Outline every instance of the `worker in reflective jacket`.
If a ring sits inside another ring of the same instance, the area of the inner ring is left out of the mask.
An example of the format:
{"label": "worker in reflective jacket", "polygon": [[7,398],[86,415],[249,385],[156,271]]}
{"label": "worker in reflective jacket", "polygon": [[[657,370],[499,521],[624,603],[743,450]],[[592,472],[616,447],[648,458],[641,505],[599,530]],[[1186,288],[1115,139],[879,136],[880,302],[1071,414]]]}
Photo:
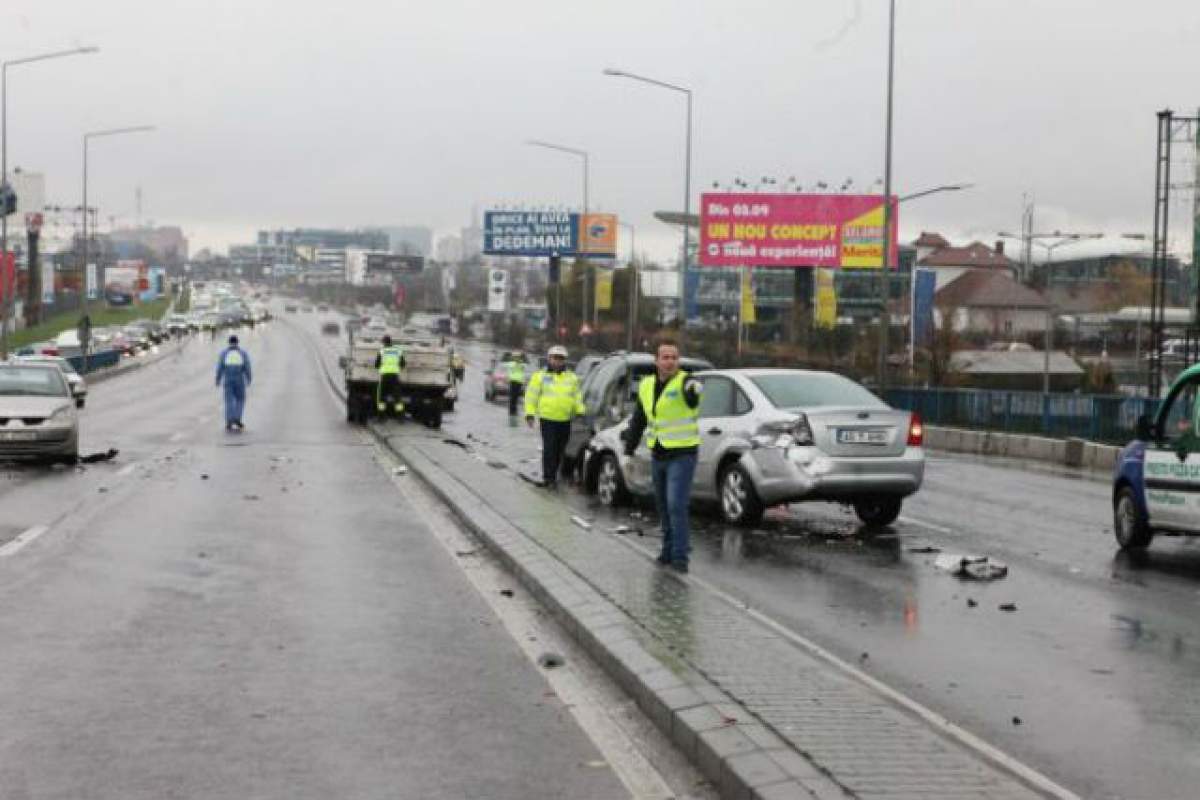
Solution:
{"label": "worker in reflective jacket", "polygon": [[400,372],[405,366],[404,348],[393,345],[390,335],[383,335],[382,346],[375,360],[375,367],[380,375],[377,387],[377,410],[382,417],[390,413],[398,417],[404,412],[404,406],[400,394]]}
{"label": "worker in reflective jacket", "polygon": [[567,350],[557,345],[550,348],[547,355],[548,369],[536,371],[530,380],[525,396],[525,412],[527,424],[532,427],[535,419],[539,419],[542,442],[543,487],[554,488],[557,484],[557,478],[570,433],[572,416],[584,414],[578,376],[572,371],[566,369]]}
{"label": "worker in reflective jacket", "polygon": [[624,439],[626,457],[633,455],[644,433],[646,445],[651,452],[656,505],[664,540],[657,563],[687,573],[690,547],[689,516],[690,496],[700,443],[698,412],[703,389],[701,382],[679,369],[679,349],[673,341],[662,340],[656,350],[656,374],[644,377],[639,385],[637,405]]}
{"label": "worker in reflective jacket", "polygon": [[224,387],[224,401],[226,430],[244,430],[244,425],[242,420],[247,389],[252,379],[250,359],[240,347],[238,337],[234,335],[228,338],[228,347],[223,350],[219,357],[216,370],[216,387]]}
{"label": "worker in reflective jacket", "polygon": [[509,382],[509,417],[516,417],[519,399],[525,390],[526,377],[526,365],[524,353],[517,351],[511,354],[510,358],[505,364]]}

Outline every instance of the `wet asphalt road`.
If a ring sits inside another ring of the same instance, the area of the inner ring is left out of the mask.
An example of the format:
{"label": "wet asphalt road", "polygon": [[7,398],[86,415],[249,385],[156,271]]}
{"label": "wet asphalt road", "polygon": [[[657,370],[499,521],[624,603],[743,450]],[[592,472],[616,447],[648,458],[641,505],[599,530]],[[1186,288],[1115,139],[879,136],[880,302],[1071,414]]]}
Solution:
{"label": "wet asphalt road", "polygon": [[[1144,559],[1119,556],[1112,535],[1108,483],[1102,478],[1082,478],[1058,469],[931,454],[924,488],[906,503],[901,520],[889,530],[873,534],[860,528],[851,511],[833,505],[798,505],[772,511],[762,525],[746,531],[695,516],[693,574],[744,601],[1088,798],[1194,798],[1200,777],[1200,701],[1193,687],[1200,672],[1200,621],[1195,613],[1200,599],[1200,539],[1157,539]],[[517,470],[539,477],[538,436],[507,418],[506,409],[483,401],[481,370],[492,348],[469,344],[470,363],[457,413],[447,416],[444,430],[505,467],[497,478],[515,480]],[[1009,577],[991,583],[963,582],[934,568],[935,553],[915,552],[927,548],[992,556],[1009,564]],[[631,522],[628,510],[613,513],[571,489],[561,495],[602,533]],[[651,510],[644,539],[631,539],[649,551],[657,549]]]}
{"label": "wet asphalt road", "polygon": [[277,324],[243,336],[255,373],[242,436],[224,433],[212,372],[218,345],[196,340],[157,364],[94,387],[84,418],[84,452],[116,446],[119,459],[78,471],[0,466],[0,545],[21,533],[41,535],[0,560],[0,792],[4,800],[216,798],[539,797],[609,798],[629,795],[571,716],[395,488],[361,433],[349,428],[297,332]]}

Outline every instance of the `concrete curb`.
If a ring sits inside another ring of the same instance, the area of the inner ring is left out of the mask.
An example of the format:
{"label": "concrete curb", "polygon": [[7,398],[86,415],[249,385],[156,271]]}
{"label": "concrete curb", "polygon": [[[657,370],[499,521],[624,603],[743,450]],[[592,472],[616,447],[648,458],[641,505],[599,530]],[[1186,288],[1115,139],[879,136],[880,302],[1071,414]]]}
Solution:
{"label": "concrete curb", "polygon": [[1037,436],[935,426],[925,426],[925,446],[930,450],[988,456],[998,456],[1030,461],[1049,463],[1100,473],[1110,473],[1117,461],[1121,448],[1074,438],[1058,439]]}
{"label": "concrete curb", "polygon": [[719,790],[722,797],[739,800],[773,800],[845,798],[850,792],[759,721],[750,711],[694,671],[661,660],[645,648],[634,630],[640,627],[585,580],[501,516],[485,506],[447,472],[415,450],[407,450],[372,424],[371,433],[401,459],[557,620]]}

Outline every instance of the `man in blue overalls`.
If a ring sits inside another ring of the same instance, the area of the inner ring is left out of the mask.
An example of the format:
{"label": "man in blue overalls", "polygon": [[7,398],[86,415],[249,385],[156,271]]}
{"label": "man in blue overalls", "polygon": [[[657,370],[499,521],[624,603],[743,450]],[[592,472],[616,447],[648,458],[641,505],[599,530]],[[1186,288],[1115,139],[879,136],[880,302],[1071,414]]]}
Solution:
{"label": "man in blue overalls", "polygon": [[244,430],[242,419],[247,388],[252,379],[250,361],[248,355],[240,349],[238,337],[234,335],[229,337],[229,346],[223,350],[218,360],[216,372],[216,386],[224,385],[225,421],[227,430]]}

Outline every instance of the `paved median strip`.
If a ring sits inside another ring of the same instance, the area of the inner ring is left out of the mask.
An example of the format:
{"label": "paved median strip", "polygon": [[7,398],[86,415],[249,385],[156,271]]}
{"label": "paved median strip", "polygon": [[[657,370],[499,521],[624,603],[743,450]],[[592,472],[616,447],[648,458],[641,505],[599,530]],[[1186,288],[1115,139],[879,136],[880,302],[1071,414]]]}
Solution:
{"label": "paved median strip", "polygon": [[616,540],[583,531],[571,522],[571,511],[534,490],[496,480],[494,474],[461,449],[444,447],[439,436],[423,431],[376,426],[375,431],[505,563],[563,623],[727,797],[933,796],[976,797],[1074,797],[1072,793],[761,614],[744,608],[707,583],[661,572],[643,555]]}

